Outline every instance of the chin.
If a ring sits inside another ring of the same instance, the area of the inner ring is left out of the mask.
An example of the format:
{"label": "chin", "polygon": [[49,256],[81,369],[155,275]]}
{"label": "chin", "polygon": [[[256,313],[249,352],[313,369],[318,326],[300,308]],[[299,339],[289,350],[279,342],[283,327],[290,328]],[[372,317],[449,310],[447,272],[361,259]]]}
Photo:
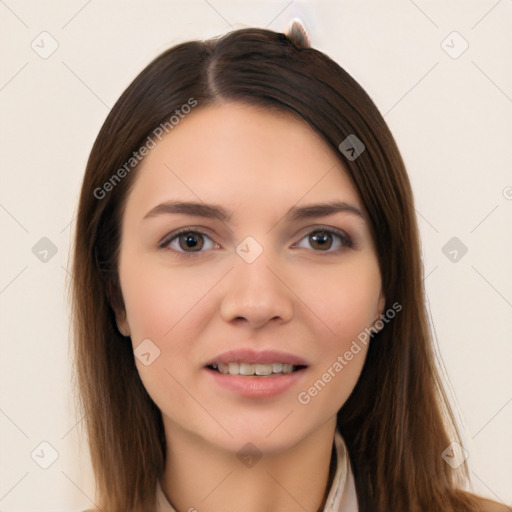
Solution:
{"label": "chin", "polygon": [[291,407],[288,412],[277,415],[270,415],[265,418],[256,418],[252,415],[246,415],[243,422],[231,423],[227,429],[232,437],[218,429],[200,434],[206,441],[220,448],[237,454],[247,444],[253,445],[261,454],[270,455],[287,451],[306,438],[313,432],[323,425],[308,425],[303,421],[292,418],[294,414]]}

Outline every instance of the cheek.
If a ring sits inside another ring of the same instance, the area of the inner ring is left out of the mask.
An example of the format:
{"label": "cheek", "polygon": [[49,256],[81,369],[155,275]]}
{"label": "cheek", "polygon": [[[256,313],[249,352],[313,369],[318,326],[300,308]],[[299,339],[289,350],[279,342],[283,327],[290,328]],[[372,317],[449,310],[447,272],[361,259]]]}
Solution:
{"label": "cheek", "polygon": [[374,258],[368,258],[334,271],[326,272],[326,274],[310,276],[309,283],[303,289],[307,298],[305,302],[321,321],[317,324],[322,328],[323,336],[318,335],[317,340],[323,340],[324,349],[341,350],[372,324],[379,311],[378,310],[381,287],[381,280],[378,264]]}
{"label": "cheek", "polygon": [[159,282],[154,281],[153,276],[145,272],[125,274],[122,289],[127,318],[130,327],[132,340],[135,345],[143,338],[160,338],[166,331],[172,327],[172,313],[175,305],[172,301],[172,296],[161,281]]}
{"label": "cheek", "polygon": [[[199,364],[201,354],[196,342],[211,315],[211,304],[207,301],[208,293],[220,279],[216,271],[198,273],[192,269],[170,269],[166,266],[152,262],[127,258],[120,266],[120,277],[127,318],[130,327],[132,344],[136,356],[138,346],[148,346],[157,356],[147,367],[139,358],[135,357],[136,366],[140,377],[147,391],[161,409],[172,396],[173,410],[185,407],[189,398],[181,386],[191,387],[191,368]],[[148,345],[147,338],[153,343]],[[147,345],[140,345],[144,341]]]}
{"label": "cheek", "polygon": [[312,353],[316,354],[310,380],[306,383],[297,398],[298,402],[311,414],[326,418],[336,413],[346,401],[353,390],[361,373],[367,353],[370,338],[368,329],[372,324],[378,312],[381,283],[380,273],[376,259],[371,257],[355,261],[343,268],[320,275],[309,276],[307,289],[310,291],[305,301],[322,321],[316,323],[315,346]]}
{"label": "cheek", "polygon": [[211,273],[203,279],[189,270],[182,270],[170,269],[158,264],[140,261],[140,265],[128,261],[124,267],[120,266],[120,277],[127,318],[130,326],[134,343],[138,342],[140,338],[156,338],[163,341],[167,339],[177,330],[184,327],[194,314],[200,300],[215,283],[216,276]]}
{"label": "cheek", "polygon": [[206,290],[189,273],[172,271],[147,260],[144,265],[142,258],[138,262],[131,260],[120,266],[120,277],[127,318],[130,327],[132,344],[136,357],[138,345],[148,347],[151,359],[148,365],[144,364],[142,359],[135,357],[136,368],[145,388],[160,409],[166,410],[171,399],[173,410],[185,410],[190,399],[182,386],[189,387],[189,375],[190,367],[182,362],[193,362],[192,354],[195,346],[192,341],[197,333],[192,332],[201,312],[201,303],[197,302]]}

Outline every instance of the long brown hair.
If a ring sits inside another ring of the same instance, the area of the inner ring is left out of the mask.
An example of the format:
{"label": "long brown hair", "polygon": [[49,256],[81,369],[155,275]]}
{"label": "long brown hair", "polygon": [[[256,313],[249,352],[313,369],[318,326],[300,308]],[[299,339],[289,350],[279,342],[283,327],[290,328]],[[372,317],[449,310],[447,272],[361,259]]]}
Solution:
{"label": "long brown hair", "polygon": [[[323,53],[295,42],[284,34],[262,29],[241,29],[211,40],[186,42],[169,49],[153,60],[125,90],[105,120],[89,156],[79,202],[73,260],[74,360],[78,403],[86,425],[100,508],[106,512],[154,511],[155,484],[164,471],[166,448],[161,413],[144,388],[136,368],[131,344],[117,331],[115,313],[123,308],[117,272],[121,222],[124,204],[137,168],[131,158],[160,124],[165,122],[193,98],[199,109],[223,100],[236,101],[293,112],[305,120],[336,153],[354,184],[369,217],[380,266],[383,289],[388,304],[400,303],[403,309],[389,325],[373,337],[360,378],[350,397],[338,413],[338,425],[347,445],[354,474],[360,511],[380,512],[453,511],[478,511],[476,499],[457,488],[468,474],[465,462],[457,474],[440,456],[451,441],[461,441],[436,369],[426,312],[418,233],[411,189],[404,164],[392,134],[371,98],[345,70]],[[355,159],[347,158],[337,147],[351,133],[364,143],[366,149]]]}

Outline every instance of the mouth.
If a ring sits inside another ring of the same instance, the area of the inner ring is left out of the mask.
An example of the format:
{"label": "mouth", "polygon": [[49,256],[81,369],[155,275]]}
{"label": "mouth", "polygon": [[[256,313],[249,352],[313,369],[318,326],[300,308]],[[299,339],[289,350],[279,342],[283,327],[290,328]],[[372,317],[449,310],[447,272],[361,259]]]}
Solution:
{"label": "mouth", "polygon": [[294,354],[273,350],[257,350],[246,348],[239,348],[221,353],[203,363],[203,368],[207,377],[207,386],[217,390],[217,386],[228,391],[230,397],[234,394],[238,397],[254,399],[268,398],[284,396],[287,391],[298,387],[307,374],[306,370],[309,366],[309,362]]}
{"label": "mouth", "polygon": [[262,364],[264,363],[251,363],[235,362],[224,363],[220,362],[206,365],[206,368],[212,371],[222,374],[227,375],[247,377],[267,377],[288,375],[303,370],[308,367],[305,365],[294,365],[287,363],[277,362]]}

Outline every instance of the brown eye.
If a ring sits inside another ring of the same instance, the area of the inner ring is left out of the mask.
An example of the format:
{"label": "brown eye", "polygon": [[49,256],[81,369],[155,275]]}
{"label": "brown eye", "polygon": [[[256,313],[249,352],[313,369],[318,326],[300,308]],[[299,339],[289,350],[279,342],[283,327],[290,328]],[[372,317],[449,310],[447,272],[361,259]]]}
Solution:
{"label": "brown eye", "polygon": [[208,249],[219,248],[220,246],[214,242],[207,234],[200,231],[189,229],[181,229],[183,230],[168,234],[160,244],[160,248],[167,249],[181,255],[191,255],[189,256],[199,255],[208,251]]}
{"label": "brown eye", "polygon": [[191,252],[200,251],[204,245],[203,236],[201,233],[192,232],[188,232],[182,233],[178,235],[179,245],[180,248],[185,251],[192,250]]}
{"label": "brown eye", "polygon": [[[353,247],[353,243],[350,237],[342,231],[335,228],[317,228],[304,237],[299,244],[297,244],[293,247],[305,248],[311,248],[318,252],[335,253],[344,249]],[[308,243],[309,247],[301,245],[304,240]]]}
{"label": "brown eye", "polygon": [[329,249],[332,245],[332,234],[326,231],[316,231],[309,235],[311,242],[312,248],[317,248],[321,250],[325,250]]}

